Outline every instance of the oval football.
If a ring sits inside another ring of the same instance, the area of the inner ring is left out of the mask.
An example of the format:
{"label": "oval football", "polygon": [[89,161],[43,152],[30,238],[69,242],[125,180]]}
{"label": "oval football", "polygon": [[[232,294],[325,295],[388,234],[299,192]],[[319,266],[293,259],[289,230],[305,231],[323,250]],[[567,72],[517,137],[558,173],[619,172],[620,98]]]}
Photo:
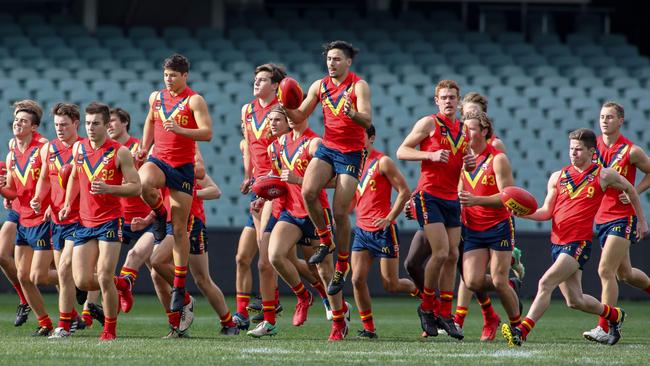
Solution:
{"label": "oval football", "polygon": [[252,187],[253,192],[258,196],[267,199],[272,199],[280,197],[286,194],[288,189],[286,182],[281,181],[279,177],[275,176],[265,176],[267,177],[262,177],[256,180]]}
{"label": "oval football", "polygon": [[298,82],[294,79],[290,77],[285,77],[280,83],[277,91],[277,95],[278,99],[283,106],[288,109],[297,109],[303,101],[303,92]]}
{"label": "oval football", "polygon": [[64,164],[59,171],[59,176],[61,180],[62,187],[65,188],[67,187],[67,184],[72,171],[72,164]]}
{"label": "oval football", "polygon": [[516,216],[525,216],[534,213],[538,207],[537,203],[533,195],[524,189],[516,186],[505,187],[501,193],[501,200],[503,204],[513,212]]}

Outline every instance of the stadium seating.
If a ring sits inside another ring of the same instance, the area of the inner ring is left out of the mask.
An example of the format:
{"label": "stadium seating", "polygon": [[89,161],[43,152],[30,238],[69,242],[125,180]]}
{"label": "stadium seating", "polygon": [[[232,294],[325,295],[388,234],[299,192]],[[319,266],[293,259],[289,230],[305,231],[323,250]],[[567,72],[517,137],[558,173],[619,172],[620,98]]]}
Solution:
{"label": "stadium seating", "polygon": [[[190,85],[204,95],[215,124],[215,140],[202,145],[209,171],[223,188],[224,199],[206,204],[209,226],[240,226],[245,218],[245,198],[239,194],[241,163],[238,149],[240,106],[252,99],[251,80],[255,64],[272,61],[286,65],[290,74],[300,81],[304,90],[325,73],[319,47],[324,41],[337,38],[350,40],[362,50],[353,68],[371,84],[375,123],[378,128],[378,147],[393,155],[414,121],[435,110],[432,104],[433,85],[440,79],[450,78],[459,82],[462,93],[479,90],[489,98],[489,111],[499,135],[514,154],[512,160],[518,183],[531,190],[541,203],[547,173],[566,164],[566,131],[583,125],[596,126],[600,104],[609,99],[624,103],[628,122],[624,130],[643,147],[650,147],[650,134],[645,132],[644,124],[649,116],[650,60],[621,34],[602,34],[600,24],[587,19],[571,34],[508,32],[506,19],[491,14],[484,33],[467,29],[453,12],[427,14],[408,12],[397,16],[381,13],[357,14],[358,22],[337,26],[329,11],[284,8],[270,13],[238,14],[229,19],[227,29],[169,27],[162,29],[138,25],[127,28],[102,24],[93,34],[64,16],[0,16],[0,101],[4,106],[0,116],[6,124],[11,120],[10,105],[18,99],[35,98],[48,108],[61,99],[84,105],[96,98],[126,108],[133,116],[132,134],[140,136],[150,92],[162,86],[161,61],[173,52],[185,53],[192,63]],[[418,164],[399,162],[410,185],[415,186],[419,172]],[[544,230],[549,225],[520,221],[519,229]],[[322,132],[322,114],[315,112],[310,121],[315,131]],[[46,113],[43,130],[52,138],[51,115]],[[0,139],[6,142],[12,132],[8,129],[0,129]],[[414,222],[401,222],[405,228],[414,228]],[[280,28],[278,19],[292,19]],[[537,27],[534,18],[530,29]]]}

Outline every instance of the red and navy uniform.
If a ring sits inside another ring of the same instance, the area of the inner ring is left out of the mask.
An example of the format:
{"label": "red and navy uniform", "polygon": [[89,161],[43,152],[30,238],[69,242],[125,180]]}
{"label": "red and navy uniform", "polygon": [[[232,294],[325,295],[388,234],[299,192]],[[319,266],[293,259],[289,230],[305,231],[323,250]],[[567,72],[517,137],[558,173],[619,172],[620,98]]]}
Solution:
{"label": "red and navy uniform", "polygon": [[[145,233],[150,230],[151,226],[152,225],[134,233],[131,229],[131,222],[135,217],[144,218],[151,212],[151,208],[144,202],[140,196],[133,197],[119,197],[123,209],[122,216],[124,219],[124,224],[122,232],[123,238],[123,243],[128,244],[133,244]],[[135,156],[140,146],[140,140],[132,136],[122,145],[128,148],[132,155]]]}
{"label": "red and navy uniform", "polygon": [[441,150],[450,150],[449,159],[447,163],[424,160],[421,164],[421,174],[414,198],[418,222],[421,227],[433,223],[443,223],[445,227],[460,227],[460,206],[458,198],[458,183],[463,165],[463,158],[468,148],[468,130],[458,119],[452,121],[442,114],[431,115],[434,125],[434,130],[430,135],[421,141],[420,150],[430,152]]}
{"label": "red and navy uniform", "polygon": [[397,258],[399,251],[399,231],[394,220],[385,230],[374,226],[374,220],[387,217],[391,210],[391,198],[392,186],[389,180],[379,171],[380,161],[385,155],[377,150],[373,150],[367,157],[357,189],[356,216],[356,226],[354,230],[354,240],[352,244],[352,251],[359,251],[368,250],[374,257]]}
{"label": "red and navy uniform", "polygon": [[[463,225],[462,234],[465,252],[475,249],[487,249],[499,251],[511,251],[514,247],[514,221],[511,215],[505,207],[497,208],[476,205],[462,208],[461,213]],[[494,161],[502,152],[491,145],[487,145],[483,151],[476,156],[477,165],[473,172],[464,171],[461,175],[464,190],[475,196],[491,196],[499,193],[496,174],[494,170]]]}
{"label": "red and navy uniform", "polygon": [[365,128],[355,122],[343,112],[346,99],[350,99],[353,109],[357,109],[357,96],[355,92],[355,85],[362,79],[350,71],[345,80],[338,85],[335,84],[330,76],[324,77],[321,81],[318,93],[318,97],[321,103],[323,112],[325,129],[323,140],[314,157],[324,161],[331,165],[336,174],[347,174],[358,178],[363,164],[365,144]]}
{"label": "red and navy uniform", "polygon": [[175,97],[166,89],[161,90],[156,97],[151,107],[153,116],[155,144],[149,160],[158,166],[166,176],[166,185],[172,189],[192,195],[192,185],[194,181],[194,168],[196,143],[193,139],[165,130],[163,126],[163,121],[172,120],[181,127],[196,130],[198,126],[189,104],[190,98],[197,93],[187,87]]}
{"label": "red and navy uniform", "polygon": [[190,237],[190,254],[198,255],[207,253],[207,233],[205,224],[206,220],[205,212],[203,202],[204,201],[197,196],[198,191],[203,188],[197,183],[195,183],[195,188],[188,223],[188,229]]}
{"label": "red and navy uniform", "polygon": [[551,241],[553,245],[552,252],[553,262],[562,253],[568,254],[578,261],[581,269],[589,257],[591,249],[592,229],[595,217],[605,193],[600,184],[600,175],[601,167],[594,163],[582,172],[578,172],[572,165],[566,167],[561,170],[556,186],[557,193],[552,218]]}
{"label": "red and navy uniform", "polygon": [[118,142],[108,138],[100,147],[94,150],[88,139],[83,139],[77,144],[74,153],[74,162],[80,190],[80,216],[81,226],[75,234],[75,245],[84,244],[92,239],[110,242],[122,242],[122,214],[121,201],[115,196],[107,194],[91,194],[91,183],[99,178],[109,185],[121,185],[123,181],[122,171],[117,167],[118,150],[122,145]]}
{"label": "red and navy uniform", "polygon": [[[312,129],[308,128],[298,137],[295,137],[295,131],[291,131],[280,138],[276,145],[279,149],[278,156],[278,161],[281,167],[290,171],[295,175],[299,177],[304,177],[305,171],[311,159],[309,148],[312,140],[319,137]],[[302,230],[304,238],[313,239],[317,239],[316,231],[305,207],[301,192],[301,185],[289,183],[288,185],[288,191],[284,202],[283,209],[279,217],[279,221],[287,222],[296,226]],[[329,227],[331,222],[331,212],[325,190],[322,190],[319,195],[319,200],[325,212],[325,216]]]}
{"label": "red and navy uniform", "polygon": [[[73,240],[74,232],[77,230],[79,222],[79,197],[76,197],[71,204],[67,218],[63,221],[59,220],[59,213],[65,202],[66,189],[63,187],[68,183],[62,181],[60,174],[62,167],[67,164],[72,164],[72,151],[74,143],[68,146],[64,145],[58,138],[50,141],[47,157],[48,169],[49,173],[51,204],[52,212],[51,217],[53,222],[52,227],[52,240],[53,249],[59,251],[63,250],[66,240]],[[75,142],[81,140],[79,136]]]}
{"label": "red and navy uniform", "polygon": [[[245,227],[255,228],[253,219],[252,214],[249,209],[247,220]],[[244,150],[247,149],[247,144],[245,139],[240,140],[240,150],[242,157],[242,162],[244,158]],[[255,198],[256,197],[254,193],[250,193],[251,201],[252,202]]]}
{"label": "red and navy uniform", "polygon": [[[620,201],[618,197],[620,192],[610,187],[606,192],[595,219],[596,225],[596,231],[602,248],[605,244],[607,236],[616,236],[625,238],[633,243],[636,242],[636,233],[637,217],[634,208],[631,204],[625,204]],[[602,136],[598,137],[594,162],[606,168],[613,168],[633,185],[635,184],[636,174],[636,167],[630,162],[630,153],[634,144],[628,139],[621,134],[614,144],[607,146],[604,142]]]}
{"label": "red and navy uniform", "polygon": [[[283,167],[280,156],[281,146],[279,139],[275,139],[267,148],[267,157],[270,163],[268,170],[262,175],[266,175],[270,174],[278,176],[281,174]],[[281,196],[272,200],[272,212],[268,222],[263,231],[270,233],[278,222],[281,213],[285,206],[286,196]],[[254,199],[257,199],[256,195]]]}
{"label": "red and navy uniform", "polygon": [[257,98],[246,106],[244,118],[245,130],[253,173],[253,177],[256,179],[267,174],[271,169],[271,162],[267,152],[270,145],[276,140],[271,131],[268,116],[272,108],[279,103],[276,97],[269,104],[263,107]]}
{"label": "red and navy uniform", "polygon": [[11,150],[10,165],[8,169],[12,177],[16,190],[17,196],[14,202],[16,202],[16,210],[19,215],[19,220],[17,228],[16,245],[29,246],[34,250],[51,250],[51,233],[50,222],[43,222],[45,212],[51,202],[50,195],[46,196],[41,204],[42,208],[41,212],[37,214],[30,206],[30,202],[35,194],[37,182],[40,176],[43,164],[40,153],[43,143],[38,140],[32,138],[24,152],[20,151],[16,143]]}

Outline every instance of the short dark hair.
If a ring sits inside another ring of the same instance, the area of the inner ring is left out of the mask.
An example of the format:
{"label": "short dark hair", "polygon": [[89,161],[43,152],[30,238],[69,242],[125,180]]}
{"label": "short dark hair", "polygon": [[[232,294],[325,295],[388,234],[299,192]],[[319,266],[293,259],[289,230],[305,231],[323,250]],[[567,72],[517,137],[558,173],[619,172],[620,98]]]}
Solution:
{"label": "short dark hair", "polygon": [[88,114],[100,114],[104,120],[104,124],[107,124],[110,120],[110,110],[108,106],[99,102],[93,101],[85,108],[85,113]]}
{"label": "short dark hair", "polygon": [[30,114],[32,117],[32,124],[38,126],[40,125],[41,120],[43,113],[42,107],[34,100],[25,99],[25,100],[16,101],[13,106],[14,106],[14,116],[20,112],[24,112]]}
{"label": "short dark hair", "polygon": [[368,137],[369,138],[370,138],[376,135],[376,130],[374,124],[372,124],[366,129],[366,133]]}
{"label": "short dark hair", "polygon": [[603,104],[602,108],[614,108],[617,114],[618,119],[619,118],[624,118],[625,115],[624,108],[621,104],[613,101],[607,101],[607,102]]}
{"label": "short dark hair", "polygon": [[71,120],[76,121],[80,121],[80,109],[76,104],[59,102],[52,109],[52,114],[55,116],[68,116]]}
{"label": "short dark hair", "polygon": [[596,135],[591,129],[585,128],[580,128],[573,131],[569,134],[569,140],[576,140],[580,141],[589,149],[596,148],[596,139],[597,141]]}
{"label": "short dark hair", "polygon": [[323,45],[323,56],[327,57],[328,52],[333,49],[338,49],[342,51],[348,58],[353,59],[359,52],[359,50],[349,43],[345,41],[340,40],[336,40]]}
{"label": "short dark hair", "polygon": [[128,112],[121,108],[117,107],[115,108],[110,109],[110,115],[115,114],[122,123],[126,123],[127,124],[126,129],[128,133],[130,126],[131,118]]}
{"label": "short dark hair", "polygon": [[163,69],[166,69],[183,73],[188,73],[190,68],[190,63],[188,59],[184,56],[180,54],[176,53],[164,60],[163,65]]}
{"label": "short dark hair", "polygon": [[284,67],[271,63],[268,63],[257,66],[255,70],[255,75],[263,71],[271,73],[271,81],[274,83],[278,83],[282,81],[287,75]]}

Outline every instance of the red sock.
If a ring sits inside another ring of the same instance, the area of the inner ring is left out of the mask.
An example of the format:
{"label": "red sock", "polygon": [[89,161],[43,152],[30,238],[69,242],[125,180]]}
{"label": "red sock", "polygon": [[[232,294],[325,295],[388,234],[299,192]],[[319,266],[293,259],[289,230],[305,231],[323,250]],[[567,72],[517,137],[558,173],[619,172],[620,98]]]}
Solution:
{"label": "red sock", "polygon": [[159,195],[159,196],[155,204],[151,207],[154,212],[157,216],[162,217],[162,216],[167,217],[167,211],[164,205],[164,203],[162,195]]}
{"label": "red sock", "polygon": [[117,317],[113,318],[105,317],[104,330],[104,331],[113,335],[116,335],[116,325]]}
{"label": "red sock", "polygon": [[477,302],[479,303],[484,319],[493,319],[497,317],[497,314],[496,314],[492,305],[490,297],[486,295],[485,298],[481,298],[477,297]]}
{"label": "red sock", "polygon": [[273,325],[275,325],[276,321],[276,315],[275,308],[276,302],[273,300],[269,301],[262,301],[263,308],[263,312],[264,320],[267,321]]}
{"label": "red sock", "polygon": [[45,327],[51,330],[53,327],[52,322],[50,318],[47,314],[44,315],[38,318],[38,322],[40,327]]}
{"label": "red sock", "polygon": [[440,316],[444,318],[450,318],[451,316],[451,311],[454,292],[452,291],[441,291],[440,294]]}
{"label": "red sock", "polygon": [[27,301],[22,290],[22,288],[20,284],[18,283],[12,283],[13,286],[16,291],[19,298],[21,304],[27,304]]}
{"label": "red sock", "polygon": [[318,293],[322,300],[327,298],[327,295],[324,287],[321,281],[319,280],[316,281],[318,282],[312,283],[310,284],[312,288],[314,288]]}
{"label": "red sock", "polygon": [[606,318],[602,317],[599,317],[599,326],[604,330],[602,331],[608,332],[609,330],[609,323]]}
{"label": "red sock", "polygon": [[650,286],[648,286],[648,287],[644,289],[644,293],[645,292],[649,294],[650,294]]}
{"label": "red sock", "polygon": [[435,289],[430,289],[425,287],[423,292],[422,301],[422,310],[431,312],[432,310],[435,314],[436,308],[436,293]]}
{"label": "red sock", "polygon": [[177,328],[180,324],[180,317],[181,315],[180,311],[176,312],[171,312],[169,311],[165,314],[167,314],[169,323],[172,327]]}
{"label": "red sock", "polygon": [[338,310],[332,310],[333,317],[333,321],[336,325],[337,324],[341,325],[345,323],[344,317],[345,311],[344,309],[340,309]]}
{"label": "red sock", "polygon": [[336,269],[338,271],[345,273],[348,271],[349,265],[348,260],[350,255],[349,252],[345,252],[339,251],[337,256]]}
{"label": "red sock", "polygon": [[302,282],[299,283],[299,284],[292,288],[292,290],[296,296],[299,300],[305,300],[309,299],[309,293]]}
{"label": "red sock", "polygon": [[375,332],[375,328],[374,323],[372,311],[371,309],[367,309],[369,310],[361,311],[360,309],[359,313],[364,329],[371,332]]}
{"label": "red sock", "polygon": [[186,305],[190,303],[191,299],[190,295],[188,291],[185,292],[184,301],[184,305]]}
{"label": "red sock", "polygon": [[511,327],[515,327],[520,325],[521,323],[521,315],[520,315],[513,317],[509,317],[509,322]]}
{"label": "red sock", "polygon": [[73,320],[77,318],[79,315],[74,307],[73,308],[71,313],[72,317]]}
{"label": "red sock", "polygon": [[138,271],[134,269],[129,268],[125,266],[121,269],[120,273],[120,277],[122,277],[129,281],[131,288],[134,284],[138,276]]}
{"label": "red sock", "polygon": [[125,277],[119,276],[115,276],[114,278],[114,282],[117,290],[120,291],[125,291],[129,290],[129,282]]}
{"label": "red sock", "polygon": [[175,266],[174,274],[173,287],[178,288],[184,288],[187,274],[187,266]]}
{"label": "red sock", "polygon": [[58,324],[58,327],[62,328],[69,332],[70,330],[73,317],[71,312],[67,313],[60,312],[60,316]]}
{"label": "red sock", "polygon": [[316,229],[316,233],[320,240],[320,244],[323,245],[329,246],[331,247],[333,243],[332,233],[330,229],[326,227],[324,230]]}
{"label": "red sock", "polygon": [[249,314],[246,308],[248,305],[250,301],[250,294],[248,293],[238,292],[236,296],[236,300],[237,312],[238,313],[246,317],[249,317]]}
{"label": "red sock", "polygon": [[417,288],[415,288],[411,293],[410,291],[410,295],[414,297],[422,298],[422,292]]}
{"label": "red sock", "polygon": [[457,306],[454,317],[454,322],[458,324],[462,327],[463,327],[465,318],[468,312],[468,308],[466,307],[461,306]]}
{"label": "red sock", "polygon": [[89,310],[84,309],[82,312],[82,318],[86,325],[86,327],[91,327],[93,323],[93,319],[91,315]]}
{"label": "red sock", "polygon": [[535,326],[537,324],[533,320],[527,317],[526,317],[522,323],[518,326],[522,333],[522,337],[525,339]]}
{"label": "red sock", "polygon": [[236,325],[232,318],[230,311],[228,311],[224,316],[220,316],[220,322],[222,326],[227,327],[236,327]]}
{"label": "red sock", "polygon": [[279,287],[277,287],[275,288],[274,299],[277,305],[279,302]]}
{"label": "red sock", "polygon": [[604,309],[600,316],[606,319],[611,322],[616,323],[620,321],[620,318],[621,314],[618,308],[604,304],[603,303]]}

